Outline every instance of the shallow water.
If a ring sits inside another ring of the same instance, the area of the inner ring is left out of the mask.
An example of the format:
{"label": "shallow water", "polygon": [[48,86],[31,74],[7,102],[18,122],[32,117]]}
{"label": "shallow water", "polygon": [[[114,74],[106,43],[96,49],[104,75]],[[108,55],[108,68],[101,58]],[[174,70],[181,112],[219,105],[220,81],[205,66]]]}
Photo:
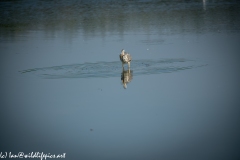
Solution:
{"label": "shallow water", "polygon": [[[58,154],[66,153],[66,159],[185,159],[239,159],[238,147],[240,130],[239,109],[240,104],[239,85],[240,77],[239,73],[240,33],[240,3],[234,0],[172,1],[93,1],[25,1],[0,1],[0,71],[1,75],[0,84],[1,127],[0,152],[24,153],[39,152]],[[123,70],[118,56],[123,48],[133,56],[130,69],[125,65]]]}

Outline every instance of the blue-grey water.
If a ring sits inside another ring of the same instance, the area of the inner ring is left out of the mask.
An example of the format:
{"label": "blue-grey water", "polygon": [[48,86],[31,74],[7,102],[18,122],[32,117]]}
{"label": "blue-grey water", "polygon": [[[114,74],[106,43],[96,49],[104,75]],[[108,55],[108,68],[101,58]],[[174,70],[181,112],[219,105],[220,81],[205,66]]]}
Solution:
{"label": "blue-grey water", "polygon": [[[120,160],[124,159],[139,160],[180,160],[212,160],[239,159],[240,139],[240,42],[240,3],[236,0],[172,0],[168,1],[148,0],[124,1],[109,0],[57,1],[31,0],[14,1],[6,0],[0,2],[0,114],[0,156],[7,154],[42,152],[46,154],[61,154],[66,153],[65,159],[70,160]],[[118,56],[123,48],[132,55],[132,60],[130,70],[126,64],[123,69]]]}

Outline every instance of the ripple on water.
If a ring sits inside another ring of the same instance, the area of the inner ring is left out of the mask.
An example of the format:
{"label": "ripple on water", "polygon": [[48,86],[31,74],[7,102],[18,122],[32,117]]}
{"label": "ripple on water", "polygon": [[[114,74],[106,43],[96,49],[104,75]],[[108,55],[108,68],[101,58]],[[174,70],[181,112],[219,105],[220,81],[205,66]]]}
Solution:
{"label": "ripple on water", "polygon": [[[117,61],[112,62],[104,62],[88,63],[78,64],[66,65],[47,67],[39,68],[35,68],[26,70],[18,71],[22,74],[34,74],[43,78],[49,79],[72,78],[77,78],[106,77],[117,77],[121,74],[122,68],[121,62]],[[170,73],[175,72],[191,69],[207,65],[205,64],[200,64],[196,62],[198,61],[193,60],[189,60],[181,58],[182,59],[169,59],[147,60],[135,60],[131,62],[131,69],[134,73],[134,76],[154,74]],[[127,68],[127,65],[124,66]]]}

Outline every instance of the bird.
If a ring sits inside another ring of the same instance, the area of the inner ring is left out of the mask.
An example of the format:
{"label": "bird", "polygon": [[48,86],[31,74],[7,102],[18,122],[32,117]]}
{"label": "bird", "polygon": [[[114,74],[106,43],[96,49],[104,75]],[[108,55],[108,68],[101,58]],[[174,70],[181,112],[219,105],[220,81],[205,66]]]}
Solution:
{"label": "bird", "polygon": [[120,59],[122,63],[122,68],[124,68],[124,64],[127,63],[128,63],[128,67],[130,70],[130,63],[132,60],[132,58],[130,54],[126,52],[125,51],[123,48],[122,50],[119,56],[120,56]]}

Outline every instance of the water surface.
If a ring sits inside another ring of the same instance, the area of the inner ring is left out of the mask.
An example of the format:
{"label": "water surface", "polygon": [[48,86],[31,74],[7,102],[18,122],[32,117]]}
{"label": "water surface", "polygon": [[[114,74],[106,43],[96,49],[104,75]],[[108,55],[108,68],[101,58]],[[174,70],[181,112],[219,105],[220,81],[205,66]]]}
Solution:
{"label": "water surface", "polygon": [[[37,0],[9,1],[0,1],[0,71],[1,75],[0,84],[1,127],[0,144],[1,152],[23,153],[38,152],[57,154],[66,153],[66,159],[83,159],[87,160],[102,159],[152,159],[239,159],[238,151],[240,130],[239,109],[240,104],[239,87],[240,77],[239,73],[240,33],[240,3],[235,0],[226,0],[214,1],[210,0],[178,1],[174,0],[168,1],[143,0],[133,1],[73,1],[49,1]],[[126,64],[123,70],[118,56],[123,48],[132,55],[133,59],[129,71]]]}

